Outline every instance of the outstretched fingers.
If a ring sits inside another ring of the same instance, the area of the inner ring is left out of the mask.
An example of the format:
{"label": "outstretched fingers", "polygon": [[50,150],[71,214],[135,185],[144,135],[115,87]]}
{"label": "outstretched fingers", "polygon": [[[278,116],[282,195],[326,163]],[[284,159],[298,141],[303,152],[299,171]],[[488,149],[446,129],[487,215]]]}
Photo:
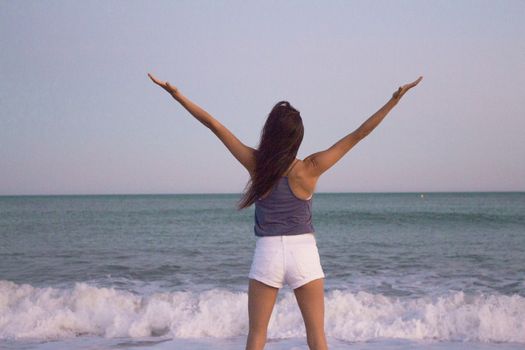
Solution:
{"label": "outstretched fingers", "polygon": [[421,76],[413,82],[407,85],[409,85],[409,88],[416,86],[422,79],[423,77]]}
{"label": "outstretched fingers", "polygon": [[422,80],[422,76],[421,76],[413,82],[406,84],[402,87],[403,90],[407,90],[415,86]]}
{"label": "outstretched fingers", "polygon": [[421,81],[423,77],[421,75],[419,78],[412,82],[399,87],[398,89],[393,95],[394,98],[399,99],[410,89],[415,86]]}
{"label": "outstretched fingers", "polygon": [[167,91],[168,93],[173,94],[178,92],[177,88],[175,86],[169,85],[171,84],[167,81],[164,82],[154,77],[152,74],[148,73],[148,75],[153,82],[161,87]]}
{"label": "outstretched fingers", "polygon": [[164,84],[164,83],[153,76],[152,74],[148,73],[148,75],[153,82],[161,86],[165,85]]}

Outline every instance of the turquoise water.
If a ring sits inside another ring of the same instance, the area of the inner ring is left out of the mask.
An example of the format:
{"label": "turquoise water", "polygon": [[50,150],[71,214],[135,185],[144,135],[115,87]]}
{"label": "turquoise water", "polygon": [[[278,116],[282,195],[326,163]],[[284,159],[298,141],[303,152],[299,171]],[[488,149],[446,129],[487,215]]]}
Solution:
{"label": "turquoise water", "polygon": [[[247,332],[246,295],[248,274],[255,241],[253,230],[253,208],[239,212],[234,208],[239,195],[211,195],[33,196],[0,197],[0,338],[12,348],[51,340],[65,342],[74,339],[129,339],[135,342],[150,337],[175,341],[242,338]],[[335,342],[373,342],[379,339],[399,339],[407,341],[480,342],[484,344],[525,344],[525,193],[362,193],[356,194],[316,194],[313,201],[314,223],[321,260],[326,276],[327,335]],[[304,327],[289,287],[280,293],[268,335],[276,341],[304,337]]]}

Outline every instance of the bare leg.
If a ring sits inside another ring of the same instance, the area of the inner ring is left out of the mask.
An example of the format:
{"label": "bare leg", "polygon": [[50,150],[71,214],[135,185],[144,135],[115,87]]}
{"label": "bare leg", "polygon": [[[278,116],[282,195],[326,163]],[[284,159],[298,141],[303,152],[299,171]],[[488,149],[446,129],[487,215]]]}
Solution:
{"label": "bare leg", "polygon": [[295,295],[305,323],[308,347],[312,350],[327,350],[328,348],[324,330],[324,279],[321,278],[310,282],[294,290]]}
{"label": "bare leg", "polygon": [[248,302],[249,324],[249,332],[246,346],[246,350],[262,350],[266,343],[268,323],[276,300],[279,289],[267,285],[254,279],[249,280]]}

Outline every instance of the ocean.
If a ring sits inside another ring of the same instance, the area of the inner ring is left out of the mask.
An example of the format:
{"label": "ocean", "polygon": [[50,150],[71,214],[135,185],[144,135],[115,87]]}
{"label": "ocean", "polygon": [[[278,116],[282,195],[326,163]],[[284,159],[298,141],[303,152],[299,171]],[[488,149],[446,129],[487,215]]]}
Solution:
{"label": "ocean", "polygon": [[[242,211],[235,210],[238,194],[179,195],[0,196],[0,349],[243,349],[248,329],[247,300],[247,279],[256,238],[253,231],[253,207]],[[525,192],[502,193],[318,193],[313,199],[315,233],[325,275],[325,329],[331,349],[525,349]],[[292,291],[287,286],[280,291],[269,326],[267,350],[307,349],[304,325]]]}

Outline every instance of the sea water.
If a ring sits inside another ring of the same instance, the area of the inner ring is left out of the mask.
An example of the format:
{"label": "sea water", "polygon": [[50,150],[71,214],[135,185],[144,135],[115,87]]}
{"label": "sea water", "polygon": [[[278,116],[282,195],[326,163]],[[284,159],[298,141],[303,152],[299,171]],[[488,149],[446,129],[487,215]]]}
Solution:
{"label": "sea water", "polygon": [[[234,209],[240,195],[232,194],[205,195],[0,196],[0,349],[243,349],[248,329],[247,298],[247,277],[255,244],[253,229],[253,207],[242,211]],[[525,193],[376,193],[314,194],[313,207],[317,242],[325,275],[325,327],[331,349],[525,349]],[[270,322],[267,349],[307,349],[303,321],[291,288],[285,287],[280,292]]]}

